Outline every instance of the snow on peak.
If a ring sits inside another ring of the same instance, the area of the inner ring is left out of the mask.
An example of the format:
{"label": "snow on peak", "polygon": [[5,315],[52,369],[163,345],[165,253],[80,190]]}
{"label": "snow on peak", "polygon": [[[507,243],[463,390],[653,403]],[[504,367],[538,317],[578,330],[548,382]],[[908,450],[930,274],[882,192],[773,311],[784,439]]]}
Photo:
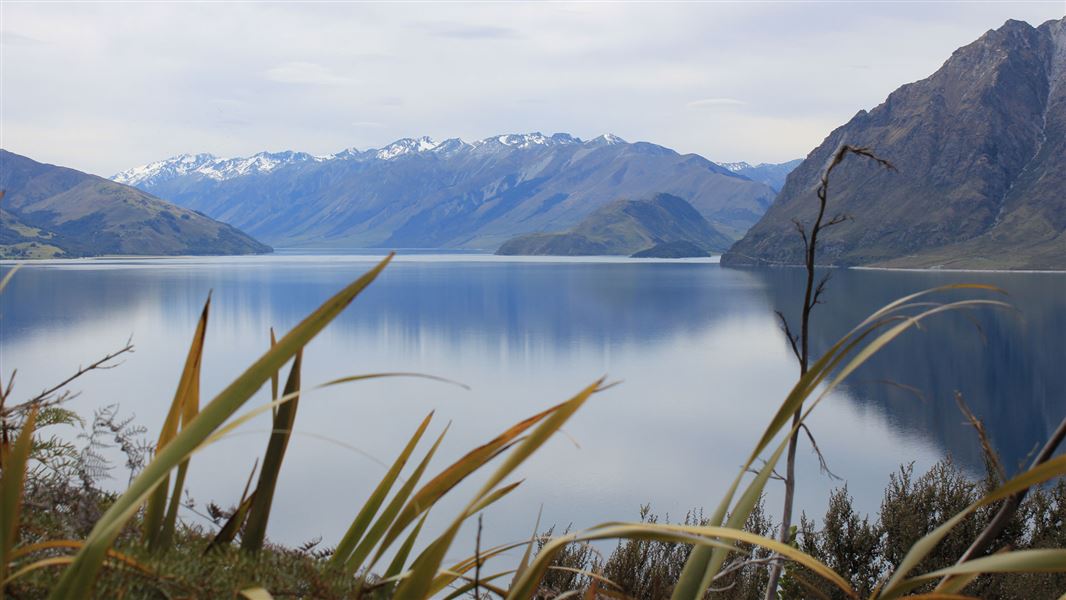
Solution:
{"label": "snow on peak", "polygon": [[539,132],[535,132],[527,134],[510,134],[497,136],[496,141],[506,146],[521,148],[526,148],[534,146],[543,146],[551,144],[551,140]]}
{"label": "snow on peak", "polygon": [[597,145],[614,145],[616,144],[625,143],[625,140],[613,134],[608,133],[600,136],[589,141],[590,144]]}
{"label": "snow on peak", "polygon": [[437,148],[440,144],[426,136],[417,139],[409,138],[400,139],[377,151],[375,156],[380,159],[387,160],[406,154],[426,152]]}
{"label": "snow on peak", "polygon": [[753,168],[751,164],[742,161],[740,162],[722,162],[716,163],[720,166],[732,172],[739,172]]}
{"label": "snow on peak", "polygon": [[220,180],[267,172],[296,163],[341,160],[391,160],[403,156],[430,153],[440,156],[449,156],[476,149],[488,153],[547,148],[568,145],[583,145],[595,147],[626,143],[620,137],[608,133],[586,142],[579,138],[566,133],[556,133],[549,136],[539,132],[498,135],[469,143],[459,138],[453,138],[438,142],[428,136],[399,139],[379,149],[360,150],[353,147],[325,156],[315,156],[303,152],[285,151],[273,153],[260,152],[247,157],[221,158],[211,154],[185,154],[133,168],[114,175],[111,180],[130,185],[148,187],[187,175],[197,176]]}
{"label": "snow on peak", "polygon": [[112,176],[112,180],[123,184],[137,186],[151,186],[186,175],[196,175],[221,180],[257,173],[264,173],[293,163],[324,160],[302,152],[285,151],[275,153],[261,152],[248,157],[222,158],[207,153],[195,154],[183,154],[167,159],[132,168]]}
{"label": "snow on peak", "polygon": [[547,147],[570,144],[581,143],[580,139],[564,133],[557,133],[550,136],[546,136],[540,132],[520,134],[514,133],[494,136],[474,142],[471,146],[478,147],[506,147],[518,149],[525,149],[541,147]]}

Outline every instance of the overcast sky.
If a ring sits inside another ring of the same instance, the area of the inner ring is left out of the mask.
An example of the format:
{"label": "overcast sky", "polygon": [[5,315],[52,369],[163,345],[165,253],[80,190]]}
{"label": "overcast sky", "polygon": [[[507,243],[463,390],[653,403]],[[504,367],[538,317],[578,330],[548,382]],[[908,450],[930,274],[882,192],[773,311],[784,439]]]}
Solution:
{"label": "overcast sky", "polygon": [[609,131],[631,141],[646,140],[720,161],[778,162],[802,156],[859,109],[874,107],[899,85],[929,76],[954,50],[1012,18],[1036,24],[1066,14],[1066,0],[1044,2],[554,3],[11,3],[0,3],[2,42],[2,140],[4,149],[105,176],[132,166],[186,152],[207,152],[227,156],[291,149],[326,155],[348,147],[379,147],[404,136],[481,138],[508,132],[568,132],[586,139]]}

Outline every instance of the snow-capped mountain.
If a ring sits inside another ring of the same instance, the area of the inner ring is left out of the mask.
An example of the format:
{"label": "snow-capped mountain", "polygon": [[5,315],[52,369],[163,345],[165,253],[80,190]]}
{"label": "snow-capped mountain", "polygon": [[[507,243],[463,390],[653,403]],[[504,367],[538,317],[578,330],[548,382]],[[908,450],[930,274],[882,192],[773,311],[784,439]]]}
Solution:
{"label": "snow-capped mountain", "polygon": [[741,172],[753,168],[752,164],[742,161],[738,162],[718,162],[719,165],[733,172]]}
{"label": "snow-capped mountain", "polygon": [[352,147],[327,156],[316,156],[303,152],[286,151],[273,153],[261,152],[249,157],[222,158],[208,153],[180,155],[129,169],[110,177],[114,181],[129,185],[150,187],[184,176],[200,176],[216,180],[224,180],[247,175],[264,173],[292,164],[338,160],[391,160],[414,154],[431,153],[446,155],[477,150],[488,151],[495,149],[526,149],[576,144],[586,144],[595,146],[625,143],[620,137],[610,134],[605,134],[587,142],[563,132],[548,136],[538,132],[524,134],[505,134],[471,142],[453,138],[439,142],[427,136],[399,139],[379,149],[373,148],[362,150]]}
{"label": "snow-capped mountain", "polygon": [[736,237],[757,220],[773,199],[774,190],[693,154],[683,154],[649,142],[630,143],[610,133],[586,141],[565,133],[531,133],[498,135],[470,142],[459,139],[405,138],[376,149],[348,148],[324,157],[294,152],[262,153],[246,158],[220,158],[209,155],[184,155],[125,171],[113,178],[232,224],[276,246],[421,247],[456,247],[492,249],[517,234],[569,229],[598,208],[619,198],[640,199],[664,192],[685,199],[724,234]]}
{"label": "snow-capped mountain", "polygon": [[280,167],[303,162],[318,162],[329,158],[318,157],[302,152],[284,151],[275,153],[261,152],[249,157],[221,158],[207,153],[195,154],[185,154],[133,168],[114,175],[110,179],[119,183],[140,187],[156,185],[182,176],[197,175],[216,180],[223,180],[250,174],[265,173]]}
{"label": "snow-capped mountain", "polygon": [[719,165],[733,172],[753,180],[767,184],[777,192],[782,188],[789,173],[801,163],[803,159],[797,159],[783,163],[760,163],[754,166],[747,162],[718,162]]}

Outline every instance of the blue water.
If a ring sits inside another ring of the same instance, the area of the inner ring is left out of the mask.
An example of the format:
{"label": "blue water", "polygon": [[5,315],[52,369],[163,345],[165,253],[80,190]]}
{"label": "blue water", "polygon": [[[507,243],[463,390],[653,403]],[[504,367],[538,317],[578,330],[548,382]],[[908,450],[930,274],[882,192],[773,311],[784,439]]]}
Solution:
{"label": "blue water", "polygon": [[[578,528],[609,520],[634,519],[641,503],[679,519],[690,508],[714,505],[797,376],[797,368],[773,311],[796,318],[803,273],[795,269],[735,270],[708,261],[554,260],[415,253],[403,255],[305,351],[304,387],[346,375],[386,371],[420,371],[464,382],[470,389],[424,380],[380,380],[309,392],[300,404],[295,437],[284,465],[269,536],[296,544],[320,535],[333,544],[423,416],[435,409],[433,432],[452,426],[430,471],[438,470],[514,422],[563,400],[603,375],[620,384],[597,396],[511,480],[525,479],[522,487],[485,514],[486,544],[527,537],[543,504],[543,522]],[[937,318],[888,347],[819,408],[810,424],[833,472],[845,479],[860,508],[875,513],[890,472],[912,460],[920,470],[949,454],[976,474],[982,471],[979,445],[953,401],[957,389],[986,426],[1009,468],[1018,466],[1066,412],[1066,274],[837,271],[813,321],[816,354],[872,311],[900,295],[947,283],[980,282],[1004,287],[1017,312],[982,309]],[[155,434],[165,414],[204,299],[213,290],[203,382],[205,402],[267,348],[269,326],[283,332],[378,260],[370,255],[278,254],[264,257],[89,260],[34,263],[19,271],[0,299],[0,367],[6,376],[17,367],[16,402],[133,338],[137,350],[114,370],[92,373],[77,382],[71,407],[85,414],[113,402]],[[269,422],[259,419],[194,457],[187,485],[197,505],[234,503],[268,435]],[[806,445],[800,453],[799,505],[818,515],[835,481],[822,474]],[[430,520],[436,528],[476,490],[474,480],[459,487]],[[989,297],[988,293],[958,292],[942,298]],[[127,476],[117,467],[110,485],[120,488]]]}

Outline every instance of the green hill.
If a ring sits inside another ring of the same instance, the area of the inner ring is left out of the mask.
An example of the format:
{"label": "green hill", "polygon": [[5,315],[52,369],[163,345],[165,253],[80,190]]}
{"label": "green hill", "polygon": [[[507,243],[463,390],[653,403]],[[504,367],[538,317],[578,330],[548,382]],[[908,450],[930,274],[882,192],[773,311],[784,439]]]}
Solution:
{"label": "green hill", "polygon": [[506,241],[495,253],[502,255],[551,255],[568,256],[591,255],[630,255],[669,242],[689,242],[706,252],[721,251],[728,247],[732,241],[713,227],[693,206],[681,198],[667,194],[658,194],[647,200],[617,200],[596,210],[571,230],[559,233],[537,233],[521,235]]}
{"label": "green hill", "polygon": [[41,258],[110,255],[183,255],[246,254],[270,252],[271,248],[230,226],[213,220],[195,211],[179,207],[134,188],[71,169],[37,162],[5,150],[0,150],[0,188],[4,193],[0,206],[0,258]]}

